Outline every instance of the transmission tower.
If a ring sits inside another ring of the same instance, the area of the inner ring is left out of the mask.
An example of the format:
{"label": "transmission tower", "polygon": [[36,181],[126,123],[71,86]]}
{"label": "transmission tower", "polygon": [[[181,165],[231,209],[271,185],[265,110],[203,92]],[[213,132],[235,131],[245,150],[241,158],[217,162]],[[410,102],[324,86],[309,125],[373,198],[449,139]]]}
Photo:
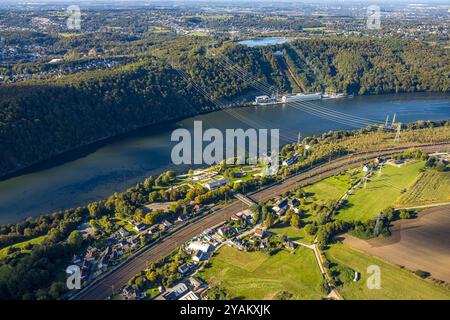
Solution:
{"label": "transmission tower", "polygon": [[397,126],[397,130],[394,142],[398,142],[396,143],[400,142],[401,127],[401,123],[398,123]]}
{"label": "transmission tower", "polygon": [[391,127],[395,127],[394,126],[396,119],[396,113],[394,113],[392,122]]}
{"label": "transmission tower", "polygon": [[389,115],[386,116],[385,127],[388,127],[389,119]]}
{"label": "transmission tower", "polygon": [[298,145],[299,147],[302,143],[301,144],[302,139],[302,135],[300,131],[298,134],[297,146]]}

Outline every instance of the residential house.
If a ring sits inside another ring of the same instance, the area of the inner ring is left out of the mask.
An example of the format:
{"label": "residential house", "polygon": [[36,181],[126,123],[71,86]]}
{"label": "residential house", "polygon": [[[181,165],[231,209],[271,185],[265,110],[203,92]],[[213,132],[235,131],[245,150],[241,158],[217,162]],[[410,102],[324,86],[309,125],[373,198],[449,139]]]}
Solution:
{"label": "residential house", "polygon": [[96,248],[89,247],[87,250],[87,252],[84,258],[86,261],[91,262],[95,261],[98,254],[98,249]]}
{"label": "residential house", "polygon": [[148,229],[147,233],[150,235],[153,235],[159,232],[159,229],[158,225],[155,225]]}
{"label": "residential house", "polygon": [[280,216],[284,214],[288,208],[288,198],[283,198],[285,199],[282,199],[275,204],[276,205],[272,207],[272,209],[276,214]]}
{"label": "residential house", "polygon": [[289,206],[292,206],[290,207],[295,208],[299,206],[300,205],[300,201],[298,199],[294,198],[292,199],[290,199],[289,202]]}
{"label": "residential house", "polygon": [[261,228],[256,228],[254,234],[256,237],[261,238],[261,239],[265,237],[265,230]]}
{"label": "residential house", "polygon": [[204,252],[200,250],[195,253],[195,254],[192,258],[192,260],[196,262],[200,262],[206,259],[207,259],[207,254]]}
{"label": "residential house", "polygon": [[228,226],[223,226],[218,229],[218,234],[223,237],[227,237],[232,234],[232,229]]}
{"label": "residential house", "polygon": [[148,226],[142,223],[139,223],[135,225],[134,228],[137,232],[139,232],[145,230],[147,227]]}
{"label": "residential house", "polygon": [[123,228],[120,228],[119,231],[118,231],[121,237],[128,237],[130,234],[128,231]]}
{"label": "residential house", "polygon": [[197,289],[203,285],[203,282],[198,278],[194,276],[190,276],[192,277],[189,277],[188,281],[192,288],[193,287],[195,291]]}
{"label": "residential house", "polygon": [[283,166],[287,167],[292,165],[298,162],[298,155],[295,155],[291,157],[290,158],[283,161],[282,164]]}
{"label": "residential house", "polygon": [[284,247],[287,249],[291,250],[295,250],[296,246],[295,243],[294,243],[291,241],[285,241],[284,243]]}
{"label": "residential house", "polygon": [[181,282],[182,283],[179,283],[167,291],[165,295],[164,293],[164,298],[168,300],[175,300],[182,296],[189,291],[189,289],[185,283]]}
{"label": "residential house", "polygon": [[178,266],[178,271],[183,275],[187,273],[193,269],[194,265],[189,263],[186,263],[184,264],[179,267]]}
{"label": "residential house", "polygon": [[237,240],[231,240],[230,243],[239,250],[241,251],[245,248],[244,247],[241,241]]}
{"label": "residential house", "polygon": [[266,239],[262,239],[260,244],[260,248],[261,248],[263,249],[268,247],[268,238],[264,238]]}
{"label": "residential house", "polygon": [[173,225],[170,221],[166,220],[165,221],[164,219],[163,224],[166,228],[171,228]]}

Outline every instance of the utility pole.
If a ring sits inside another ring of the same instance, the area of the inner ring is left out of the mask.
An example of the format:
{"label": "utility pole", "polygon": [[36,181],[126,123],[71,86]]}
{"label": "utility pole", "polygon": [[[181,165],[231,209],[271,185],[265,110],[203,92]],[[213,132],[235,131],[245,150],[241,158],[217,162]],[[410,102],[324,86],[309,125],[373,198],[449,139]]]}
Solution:
{"label": "utility pole", "polygon": [[299,147],[301,145],[301,141],[302,135],[300,131],[299,130],[297,144]]}

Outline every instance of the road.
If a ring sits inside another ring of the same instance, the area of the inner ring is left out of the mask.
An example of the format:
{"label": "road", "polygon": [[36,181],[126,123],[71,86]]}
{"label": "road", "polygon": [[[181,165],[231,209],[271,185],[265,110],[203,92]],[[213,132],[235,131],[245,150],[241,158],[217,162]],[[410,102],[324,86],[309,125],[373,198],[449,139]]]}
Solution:
{"label": "road", "polygon": [[[240,211],[245,207],[243,203],[236,201],[212,213],[199,220],[187,225],[183,228],[164,238],[158,243],[145,250],[138,256],[132,259],[119,268],[106,275],[99,281],[93,283],[77,295],[75,299],[88,300],[102,300],[108,298],[114,289],[119,289],[127,283],[133,276],[146,268],[148,264],[157,261],[170,253],[182,244],[200,233],[204,230],[211,228],[229,219],[231,215]],[[266,201],[284,193],[296,187],[301,187],[334,175],[352,168],[377,157],[401,153],[412,146],[400,148],[362,152],[339,158],[335,160],[294,176],[288,178],[281,183],[272,186],[252,194],[248,196],[257,202]],[[426,145],[419,146],[426,152],[434,152],[450,150],[450,143],[442,144]]]}

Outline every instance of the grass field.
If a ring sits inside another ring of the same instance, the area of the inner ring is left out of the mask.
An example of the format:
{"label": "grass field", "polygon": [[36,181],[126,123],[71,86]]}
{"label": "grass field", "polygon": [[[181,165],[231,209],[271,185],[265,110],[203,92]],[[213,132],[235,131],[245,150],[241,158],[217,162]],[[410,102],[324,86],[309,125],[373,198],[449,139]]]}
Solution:
{"label": "grass field", "polygon": [[312,244],[314,240],[314,236],[309,235],[304,229],[305,228],[296,228],[289,225],[289,223],[283,222],[284,223],[279,223],[272,227],[269,231],[275,233],[279,235],[281,234],[285,234],[288,238],[289,239],[293,241],[299,241],[303,243],[305,243]]}
{"label": "grass field", "polygon": [[409,190],[398,199],[395,206],[420,205],[450,201],[450,171],[444,172],[439,172],[435,170],[426,170],[419,178]]}
{"label": "grass field", "polygon": [[[340,291],[344,299],[355,300],[372,300],[376,299],[381,300],[403,300],[446,299],[450,299],[450,291],[444,288],[422,279],[410,272],[371,256],[341,244],[334,244],[325,253],[328,259],[334,262],[348,267],[360,273],[362,278],[356,282],[346,283]],[[367,267],[371,265],[376,265],[380,267],[381,275],[381,289],[368,289],[366,283],[368,276]]]}
{"label": "grass field", "polygon": [[322,299],[320,287],[322,281],[322,277],[315,260],[314,253],[310,250],[306,248],[298,248],[293,255],[286,251],[282,251],[272,256],[259,252],[254,252],[246,253],[230,247],[224,246],[219,250],[218,255],[211,260],[212,266],[203,270],[198,275],[213,285],[219,284],[228,290],[232,298],[240,299],[273,299],[275,295],[281,291],[287,291],[293,294],[293,299]]}
{"label": "grass field", "polygon": [[[28,244],[32,244],[33,245],[42,243],[42,242],[47,236],[45,235],[43,236],[37,237],[33,239],[19,243],[6,247],[0,250],[0,259],[2,259],[6,257],[7,255],[7,251],[9,247],[20,248],[20,249],[24,247]],[[22,253],[27,253],[31,250],[22,250]]]}
{"label": "grass field", "polygon": [[424,166],[424,161],[418,161],[413,163],[407,164],[401,167],[397,167],[389,165],[385,165],[383,169],[380,178],[376,172],[367,184],[366,190],[362,186],[351,194],[348,199],[348,207],[340,209],[338,214],[336,215],[336,219],[347,221],[356,220],[365,221],[375,217],[381,211],[393,205],[402,193],[402,190],[407,189],[413,185],[420,173],[420,169]]}
{"label": "grass field", "polygon": [[313,194],[313,197],[322,202],[329,200],[337,201],[351,186],[351,180],[348,174],[342,174],[328,178],[304,188],[305,192]]}

